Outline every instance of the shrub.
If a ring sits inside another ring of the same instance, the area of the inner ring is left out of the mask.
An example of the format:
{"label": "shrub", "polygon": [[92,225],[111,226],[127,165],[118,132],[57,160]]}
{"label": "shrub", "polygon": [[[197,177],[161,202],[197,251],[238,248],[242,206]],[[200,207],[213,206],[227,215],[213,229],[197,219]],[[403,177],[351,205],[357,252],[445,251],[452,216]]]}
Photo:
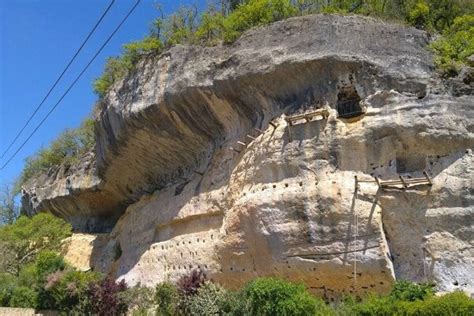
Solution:
{"label": "shrub", "polygon": [[224,40],[226,43],[230,43],[236,40],[243,31],[255,26],[267,24],[290,17],[296,14],[296,9],[289,0],[250,0],[241,5],[224,20]]}
{"label": "shrub", "polygon": [[202,15],[200,23],[197,28],[195,33],[195,37],[198,43],[202,44],[211,45],[215,45],[222,37],[224,29],[224,17],[219,13],[213,10],[209,10]]}
{"label": "shrub", "polygon": [[53,309],[69,313],[74,313],[83,314],[87,313],[90,306],[89,298],[88,294],[89,284],[100,281],[100,275],[93,272],[86,272],[71,270],[66,271],[58,271],[53,273],[48,276],[47,281],[39,291],[39,306],[44,309]]}
{"label": "shrub", "polygon": [[128,307],[130,312],[131,310],[133,315],[149,315],[153,309],[155,305],[155,292],[154,288],[142,287],[138,285],[128,289],[120,294],[121,297]]}
{"label": "shrub", "polygon": [[171,315],[175,315],[178,308],[179,295],[178,288],[173,284],[168,282],[164,282],[157,285],[155,293],[155,301],[158,306],[157,309],[157,314],[165,316]]}
{"label": "shrub", "polygon": [[304,285],[292,283],[282,280],[270,278],[258,278],[247,285],[243,292],[246,302],[248,311],[253,315],[314,315],[317,313],[323,313],[329,310],[322,301],[316,299],[307,292]]}
{"label": "shrub", "polygon": [[197,7],[191,7],[183,6],[178,9],[178,11],[171,15],[164,21],[163,26],[164,36],[165,42],[168,47],[178,44],[192,44],[194,39],[194,34],[196,27],[196,21],[198,14]]}
{"label": "shrub", "polygon": [[88,294],[88,308],[87,310],[93,314],[104,315],[117,315],[125,313],[128,308],[122,294],[121,293],[127,290],[127,286],[124,280],[117,283],[113,280],[109,278],[106,278],[98,282],[93,282],[89,283],[87,292]]}
{"label": "shrub", "polygon": [[38,256],[35,263],[35,272],[37,276],[37,283],[45,283],[47,276],[57,271],[64,270],[66,266],[63,257],[54,252],[50,251],[42,251]]}
{"label": "shrub", "polygon": [[390,294],[390,297],[395,300],[408,301],[423,300],[428,297],[432,296],[434,293],[432,284],[418,284],[410,282],[405,280],[401,280],[396,282]]}
{"label": "shrub", "polygon": [[206,280],[206,275],[200,270],[192,270],[189,275],[182,276],[178,281],[178,288],[181,295],[187,296],[196,294],[198,289],[203,285]]}
{"label": "shrub", "polygon": [[13,289],[9,303],[10,307],[32,308],[36,308],[37,304],[37,294],[34,289],[31,288],[26,286],[18,286]]}
{"label": "shrub", "polygon": [[474,54],[474,35],[474,15],[467,15],[455,18],[453,26],[444,32],[442,37],[437,40],[430,45],[435,54],[435,63],[442,74],[446,76],[452,76],[457,74],[463,64],[467,62],[467,58]]}
{"label": "shrub", "polygon": [[61,134],[46,148],[41,149],[35,154],[26,159],[25,165],[19,178],[15,185],[15,192],[19,193],[22,186],[27,183],[30,179],[39,174],[48,171],[51,167],[65,164],[70,166],[78,161],[81,156],[93,148],[95,143],[94,128],[94,119],[88,118],[81,123],[80,127],[73,129],[67,129]]}
{"label": "shrub", "polygon": [[418,28],[424,28],[430,25],[430,8],[428,4],[425,0],[418,0],[409,11],[407,16],[406,18],[409,23],[414,26]]}
{"label": "shrub", "polygon": [[10,306],[10,301],[14,288],[18,286],[16,278],[13,275],[5,273],[0,273],[0,306]]}
{"label": "shrub", "polygon": [[400,314],[411,315],[437,315],[441,316],[460,315],[458,316],[467,315],[474,315],[474,301],[461,292],[454,292],[438,297],[433,296],[423,301],[419,301],[407,303],[402,303],[398,305],[398,309],[401,311]]}
{"label": "shrub", "polygon": [[182,312],[186,315],[236,315],[239,303],[237,294],[229,291],[218,285],[207,281],[200,287],[194,295],[186,297],[183,300],[182,306],[184,306],[184,310]]}
{"label": "shrub", "polygon": [[48,213],[41,213],[30,218],[22,215],[14,224],[0,227],[0,245],[4,255],[0,257],[0,272],[7,272],[16,275],[18,274],[22,266],[34,261],[40,251],[57,251],[60,249],[62,240],[71,235],[71,225],[63,220]]}

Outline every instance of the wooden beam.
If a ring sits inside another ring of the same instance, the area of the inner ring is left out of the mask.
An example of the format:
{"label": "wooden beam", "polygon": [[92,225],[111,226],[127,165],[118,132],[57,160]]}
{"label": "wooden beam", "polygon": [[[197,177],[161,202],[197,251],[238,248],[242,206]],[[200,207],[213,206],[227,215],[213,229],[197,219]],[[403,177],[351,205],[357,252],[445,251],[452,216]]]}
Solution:
{"label": "wooden beam", "polygon": [[400,174],[399,177],[402,183],[405,188],[408,188],[408,186],[404,179]]}
{"label": "wooden beam", "polygon": [[270,121],[269,123],[275,130],[277,127],[278,126],[274,123]]}
{"label": "wooden beam", "polygon": [[240,154],[242,152],[232,147],[229,147],[229,149],[234,151]]}
{"label": "wooden beam", "polygon": [[426,179],[431,187],[432,183],[433,184],[431,179],[426,171],[423,171],[424,176],[425,174]]}
{"label": "wooden beam", "polygon": [[294,141],[292,140],[291,125],[287,125],[288,132],[289,138],[289,142],[290,142]]}
{"label": "wooden beam", "polygon": [[374,176],[376,177],[374,177],[377,184],[378,184],[379,188],[382,188],[381,184],[378,178],[379,177]]}
{"label": "wooden beam", "polygon": [[237,144],[239,144],[243,146],[247,146],[247,144],[243,142],[239,141],[237,141]]}
{"label": "wooden beam", "polygon": [[201,176],[205,175],[203,174],[205,173],[198,172],[200,171],[193,170],[193,172]]}
{"label": "wooden beam", "polygon": [[252,136],[247,134],[246,137],[252,140],[255,140],[256,138]]}
{"label": "wooden beam", "polygon": [[266,132],[262,130],[257,128],[254,128],[256,131],[262,134]]}

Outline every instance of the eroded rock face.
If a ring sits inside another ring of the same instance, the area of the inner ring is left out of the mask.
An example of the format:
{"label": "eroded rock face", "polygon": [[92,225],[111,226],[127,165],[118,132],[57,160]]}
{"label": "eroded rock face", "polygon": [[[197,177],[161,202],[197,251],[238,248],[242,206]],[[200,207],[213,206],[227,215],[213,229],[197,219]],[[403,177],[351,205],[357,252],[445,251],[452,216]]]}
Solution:
{"label": "eroded rock face", "polygon": [[[88,230],[84,223],[101,223],[100,216],[111,222],[119,217],[93,266],[98,270],[110,272],[132,284],[152,285],[165,280],[175,280],[194,269],[204,270],[209,277],[229,287],[237,288],[257,276],[277,276],[305,282],[312,291],[331,301],[346,293],[386,292],[396,278],[437,282],[441,290],[472,289],[472,236],[473,211],[472,191],[473,101],[470,95],[452,96],[432,72],[431,57],[424,48],[428,41],[426,34],[418,30],[353,16],[316,15],[292,19],[249,31],[232,46],[207,48],[176,46],[157,58],[146,58],[130,76],[116,86],[102,102],[97,125],[97,146],[93,170],[84,173],[101,184],[73,182],[79,189],[61,195],[57,179],[48,182],[49,194],[38,195],[37,211],[54,204],[56,213],[73,220],[79,229]],[[432,186],[427,182],[405,189],[380,189],[372,175],[383,180],[424,177],[423,170],[429,175]],[[288,125],[286,117],[309,112],[324,107],[330,114]],[[372,182],[355,183],[355,176]]]}

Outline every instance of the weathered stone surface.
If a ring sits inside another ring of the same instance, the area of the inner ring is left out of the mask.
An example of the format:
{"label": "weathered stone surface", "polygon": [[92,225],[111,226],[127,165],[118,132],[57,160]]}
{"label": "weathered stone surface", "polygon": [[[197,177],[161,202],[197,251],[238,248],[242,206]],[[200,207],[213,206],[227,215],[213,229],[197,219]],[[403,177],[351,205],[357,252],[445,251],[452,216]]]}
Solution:
{"label": "weathered stone surface", "polygon": [[[75,184],[82,190],[61,195],[57,178],[49,183],[49,194],[42,194],[37,210],[45,209],[49,202],[57,207],[57,214],[65,214],[84,230],[88,220],[99,228],[101,215],[111,220],[119,217],[95,266],[98,270],[109,271],[130,283],[154,284],[167,279],[175,280],[193,269],[202,269],[213,279],[234,289],[255,276],[274,275],[305,282],[311,290],[330,300],[347,293],[386,292],[396,278],[436,281],[441,290],[460,288],[473,291],[472,264],[473,206],[472,193],[473,101],[470,95],[454,95],[433,75],[431,57],[424,48],[428,41],[424,32],[367,18],[351,16],[316,15],[292,19],[249,31],[233,45],[205,48],[176,46],[157,58],[144,59],[134,72],[114,88],[102,102],[97,125],[96,167],[85,173],[100,182],[98,186]],[[406,189],[379,189],[375,182],[361,183],[356,190],[354,178],[373,179],[372,174],[384,180],[424,176],[423,170],[429,174],[433,185],[422,184]],[[319,107],[326,107],[330,116],[288,127],[285,117],[299,113],[308,113]],[[347,120],[337,116],[354,110],[366,111]]]}

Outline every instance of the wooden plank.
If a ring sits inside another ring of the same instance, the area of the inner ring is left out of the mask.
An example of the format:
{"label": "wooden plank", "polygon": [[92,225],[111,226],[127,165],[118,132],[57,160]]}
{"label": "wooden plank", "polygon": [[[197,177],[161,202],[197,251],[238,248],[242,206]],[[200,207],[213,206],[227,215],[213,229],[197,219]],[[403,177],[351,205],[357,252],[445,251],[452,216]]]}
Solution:
{"label": "wooden plank", "polygon": [[243,146],[247,146],[247,144],[243,142],[239,141],[237,141],[237,144],[239,144]]}
{"label": "wooden plank", "polygon": [[424,176],[425,174],[426,179],[429,183],[429,185],[432,185],[433,184],[431,179],[426,171],[423,171]]}
{"label": "wooden plank", "polygon": [[275,123],[271,122],[268,123],[275,129],[277,128],[277,125]]}
{"label": "wooden plank", "polygon": [[254,128],[256,131],[262,134],[266,132],[262,130],[257,128]]}
{"label": "wooden plank", "polygon": [[255,140],[256,138],[252,136],[247,134],[246,137],[252,140]]}
{"label": "wooden plank", "polygon": [[232,147],[229,147],[229,149],[234,151],[240,154],[242,152]]}

